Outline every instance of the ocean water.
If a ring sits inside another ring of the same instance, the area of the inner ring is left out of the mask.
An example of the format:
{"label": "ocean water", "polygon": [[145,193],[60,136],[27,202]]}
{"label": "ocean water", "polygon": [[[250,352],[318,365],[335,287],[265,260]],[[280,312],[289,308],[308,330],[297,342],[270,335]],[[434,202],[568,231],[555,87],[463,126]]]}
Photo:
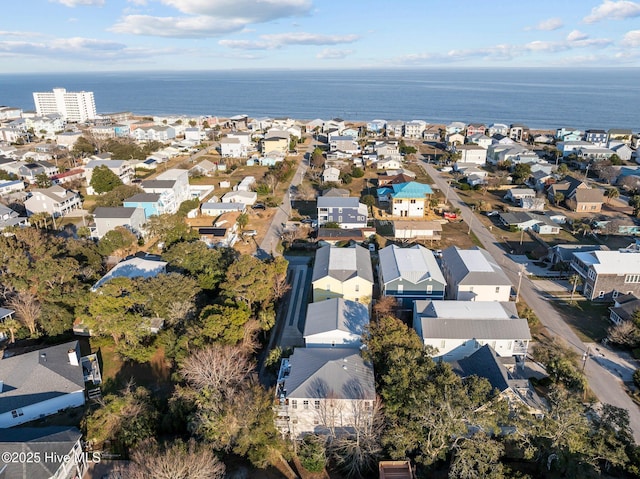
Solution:
{"label": "ocean water", "polygon": [[17,106],[29,111],[34,109],[32,92],[62,87],[70,91],[93,91],[98,112],[132,111],[136,114],[158,115],[171,114],[232,116],[238,114],[306,119],[340,117],[351,120],[404,120],[421,119],[431,123],[447,123],[453,121],[492,123],[523,123],[532,128],[629,128],[640,131],[640,68],[624,69],[437,69],[401,70],[287,71],[117,72],[50,74],[0,74],[0,105]]}

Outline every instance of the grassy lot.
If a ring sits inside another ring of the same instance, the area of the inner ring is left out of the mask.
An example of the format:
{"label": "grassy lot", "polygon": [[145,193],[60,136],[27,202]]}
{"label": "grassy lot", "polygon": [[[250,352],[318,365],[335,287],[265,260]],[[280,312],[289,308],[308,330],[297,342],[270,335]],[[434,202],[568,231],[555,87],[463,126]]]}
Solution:
{"label": "grassy lot", "polygon": [[607,336],[607,329],[611,324],[608,318],[608,304],[593,303],[589,301],[579,301],[572,303],[561,301],[554,301],[552,304],[583,342],[598,342],[602,339]]}

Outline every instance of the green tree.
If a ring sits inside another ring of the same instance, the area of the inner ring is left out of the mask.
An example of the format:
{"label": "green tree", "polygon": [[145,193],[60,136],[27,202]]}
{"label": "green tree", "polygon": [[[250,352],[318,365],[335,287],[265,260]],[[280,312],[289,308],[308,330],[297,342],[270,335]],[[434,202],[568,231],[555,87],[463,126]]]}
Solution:
{"label": "green tree", "polygon": [[226,296],[246,303],[251,308],[256,304],[264,304],[276,298],[278,291],[278,286],[283,282],[283,268],[286,275],[286,260],[278,259],[271,262],[264,262],[251,255],[242,255],[239,259],[230,265],[226,274],[226,281],[221,287]]}
{"label": "green tree", "polygon": [[557,170],[557,174],[562,178],[564,178],[569,173],[569,169],[567,165],[565,163],[561,163],[560,165],[559,163]]}
{"label": "green tree", "polygon": [[513,169],[512,175],[514,183],[520,184],[525,182],[531,175],[531,165],[523,163],[518,163]]}
{"label": "green tree", "polygon": [[164,214],[162,215],[156,215],[152,216],[148,219],[147,228],[149,232],[152,236],[157,237],[159,241],[164,243],[165,249],[176,243],[184,241],[191,241],[199,239],[196,231],[192,230],[183,218],[176,215]]}
{"label": "green tree", "polygon": [[157,276],[140,280],[137,282],[138,286],[138,290],[142,296],[146,298],[145,308],[156,317],[161,318],[169,323],[173,320],[172,314],[175,309],[176,305],[190,305],[184,310],[188,311],[192,309],[197,296],[201,291],[195,279],[178,273],[170,273],[168,274],[161,274]]}
{"label": "green tree", "polygon": [[565,199],[565,195],[561,192],[556,192],[553,197],[554,203],[557,206],[561,204],[564,200]]}
{"label": "green tree", "polygon": [[620,195],[618,188],[613,187],[606,189],[607,202],[608,204],[612,200],[618,198]]}
{"label": "green tree", "polygon": [[323,471],[327,461],[325,443],[324,439],[318,435],[308,434],[302,440],[299,446],[298,452],[298,456],[303,467],[308,471],[318,473]]}
{"label": "green tree", "polygon": [[249,220],[249,218],[248,214],[244,213],[243,213],[238,216],[238,217],[236,221],[242,232],[245,229],[248,224]]}
{"label": "green tree", "polygon": [[176,214],[181,217],[186,217],[189,212],[196,209],[200,206],[200,202],[198,198],[194,198],[194,199],[183,201],[180,205]]}
{"label": "green tree", "polygon": [[150,392],[143,387],[136,387],[130,382],[124,389],[115,394],[106,394],[102,400],[102,406],[90,412],[84,421],[87,433],[87,439],[99,450],[106,441],[112,440],[125,449],[133,447],[156,434],[155,427],[158,417],[158,412],[152,405]]}
{"label": "green tree", "polygon": [[504,466],[500,463],[500,459],[504,453],[504,446],[497,441],[489,437],[482,432],[478,432],[471,436],[461,438],[456,442],[449,470],[449,479],[501,479],[505,478],[504,471]]}
{"label": "green tree", "polygon": [[194,343],[202,345],[206,343],[215,342],[227,344],[236,344],[243,339],[245,330],[244,327],[251,317],[249,308],[246,305],[231,302],[223,304],[215,304],[204,308],[200,316],[201,328],[198,333]]}
{"label": "green tree", "polygon": [[611,164],[611,165],[618,166],[623,165],[624,163],[622,159],[616,154],[614,152],[608,159]]}
{"label": "green tree", "polygon": [[97,207],[118,207],[123,205],[124,200],[144,191],[141,188],[135,185],[121,185],[106,193],[96,198],[94,206],[90,209],[91,213]]}
{"label": "green tree", "polygon": [[49,188],[53,184],[51,180],[47,174],[43,172],[39,174],[37,174],[35,179],[37,187],[40,188]]}
{"label": "green tree", "polygon": [[365,174],[363,169],[358,167],[354,167],[351,172],[351,176],[354,178],[362,178],[364,175]]}
{"label": "green tree", "polygon": [[123,184],[120,178],[105,165],[102,165],[94,168],[91,179],[90,184],[94,191],[99,194],[106,193]]}
{"label": "green tree", "polygon": [[9,334],[9,344],[15,343],[15,335],[18,330],[22,327],[21,323],[17,319],[11,318],[6,318],[4,321],[0,322],[0,332]]}
{"label": "green tree", "polygon": [[317,168],[321,168],[324,166],[325,162],[324,154],[320,148],[316,147],[313,152],[311,156],[311,163],[312,167]]}
{"label": "green tree", "polygon": [[187,242],[174,243],[163,251],[163,259],[169,262],[170,266],[177,269],[195,279],[200,287],[204,290],[211,291],[216,290],[219,284],[225,279],[227,270],[230,264],[234,262],[238,256],[236,250],[229,248],[218,248],[212,249],[207,247],[203,242],[197,241]]}
{"label": "green tree", "polygon": [[124,227],[119,226],[107,232],[98,242],[98,251],[105,256],[107,256],[118,250],[123,250],[128,251],[137,244],[137,236]]}
{"label": "green tree", "polygon": [[5,170],[4,169],[0,169],[0,180],[12,181],[13,180],[17,179],[16,175],[11,173],[9,173]]}
{"label": "green tree", "polygon": [[640,195],[634,195],[634,196],[630,198],[628,202],[629,206],[633,207],[634,211],[634,213],[633,211],[634,216],[639,216],[640,210]]}

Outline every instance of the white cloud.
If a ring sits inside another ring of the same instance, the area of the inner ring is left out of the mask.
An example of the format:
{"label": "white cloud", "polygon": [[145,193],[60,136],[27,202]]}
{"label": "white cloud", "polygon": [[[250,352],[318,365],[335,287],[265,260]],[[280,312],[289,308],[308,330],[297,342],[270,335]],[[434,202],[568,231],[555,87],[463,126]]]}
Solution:
{"label": "white cloud", "polygon": [[623,46],[630,47],[636,47],[640,46],[640,30],[632,30],[625,34],[621,43]]}
{"label": "white cloud", "polygon": [[133,4],[137,6],[146,6],[147,4],[147,0],[127,0],[128,2]]}
{"label": "white cloud", "polygon": [[587,39],[588,35],[584,33],[577,30],[572,30],[567,36],[567,41],[571,42],[581,40]]}
{"label": "white cloud", "polygon": [[354,50],[343,50],[329,49],[325,49],[316,55],[316,58],[321,59],[342,59],[351,54]]}
{"label": "white cloud", "polygon": [[360,37],[353,34],[345,35],[326,35],[303,32],[293,32],[291,33],[269,34],[261,35],[259,40],[222,40],[218,42],[220,45],[235,49],[254,50],[267,50],[280,48],[284,46],[295,45],[333,45],[356,42]]}
{"label": "white cloud", "polygon": [[563,21],[559,18],[550,18],[540,22],[536,25],[532,27],[526,27],[525,30],[534,30],[549,31],[553,31],[559,29],[563,27]]}
{"label": "white cloud", "polygon": [[115,42],[78,37],[72,38],[56,38],[41,42],[25,41],[0,41],[0,53],[5,54],[17,54],[29,56],[49,58],[65,58],[70,60],[79,58],[88,59],[112,59],[119,56],[126,57],[133,54],[134,50],[129,49],[123,44]]}
{"label": "white cloud", "polygon": [[640,16],[640,4],[629,0],[605,0],[602,4],[596,7],[594,7],[589,15],[583,18],[584,23],[593,23],[608,19],[620,20]]}
{"label": "white cloud", "polygon": [[193,17],[157,17],[145,15],[128,15],[108,30],[117,33],[165,37],[188,38],[194,38],[211,37],[242,30],[244,23],[236,20],[222,20],[210,17],[203,16]]}
{"label": "white cloud", "polygon": [[308,14],[313,6],[311,0],[160,0],[165,4],[173,7],[183,13],[193,15],[202,15],[236,20],[240,19],[248,23],[257,23],[270,21],[275,19]]}
{"label": "white cloud", "polygon": [[106,0],[49,0],[59,3],[68,7],[85,6],[103,6]]}

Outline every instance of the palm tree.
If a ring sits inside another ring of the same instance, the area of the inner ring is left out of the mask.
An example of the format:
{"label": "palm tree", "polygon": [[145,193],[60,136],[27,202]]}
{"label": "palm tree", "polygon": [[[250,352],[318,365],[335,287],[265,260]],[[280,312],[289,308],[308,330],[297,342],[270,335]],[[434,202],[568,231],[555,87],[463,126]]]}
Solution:
{"label": "palm tree", "polygon": [[618,188],[612,187],[606,190],[607,199],[607,203],[610,203],[610,201],[619,197],[620,195]]}
{"label": "palm tree", "polygon": [[569,282],[572,286],[572,290],[570,298],[571,303],[572,302],[574,297],[575,292],[578,285],[582,283],[582,279],[580,275],[576,274],[572,274],[569,279]]}
{"label": "palm tree", "polygon": [[21,328],[21,323],[17,320],[13,318],[6,318],[4,321],[0,322],[0,332],[9,333],[10,337],[9,345],[15,343],[15,332]]}
{"label": "palm tree", "polygon": [[554,198],[554,203],[555,205],[559,205],[565,199],[565,195],[564,194],[560,192],[556,192],[554,195],[553,200]]}

